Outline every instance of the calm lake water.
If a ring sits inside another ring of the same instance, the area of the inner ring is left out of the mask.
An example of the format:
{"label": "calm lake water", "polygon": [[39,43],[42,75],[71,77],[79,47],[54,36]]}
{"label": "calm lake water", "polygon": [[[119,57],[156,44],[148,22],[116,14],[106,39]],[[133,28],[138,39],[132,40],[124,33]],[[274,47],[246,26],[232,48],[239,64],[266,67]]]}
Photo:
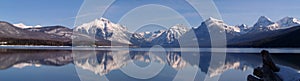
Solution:
{"label": "calm lake water", "polygon": [[[113,49],[109,48],[96,48],[95,50],[87,49],[73,49],[73,51],[69,48],[65,47],[59,48],[52,47],[48,48],[24,48],[21,47],[17,48],[6,48],[0,49],[0,81],[102,81],[106,80],[113,81],[189,81],[193,80],[198,81],[205,81],[203,80],[212,81],[246,81],[247,75],[252,74],[254,68],[261,65],[261,58],[259,53],[263,48],[229,48],[225,49],[217,48],[219,49],[201,48],[200,49],[190,48],[174,49],[170,48],[166,49],[160,48],[118,48]],[[290,67],[300,71],[300,50],[289,48],[277,48],[275,49],[266,49],[270,51],[274,61],[278,64]]]}

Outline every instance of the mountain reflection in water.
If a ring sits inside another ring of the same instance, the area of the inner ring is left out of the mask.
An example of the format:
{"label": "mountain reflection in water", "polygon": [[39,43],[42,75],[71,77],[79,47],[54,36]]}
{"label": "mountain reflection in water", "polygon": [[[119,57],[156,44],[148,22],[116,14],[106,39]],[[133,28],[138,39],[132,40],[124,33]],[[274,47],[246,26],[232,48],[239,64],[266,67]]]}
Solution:
{"label": "mountain reflection in water", "polygon": [[[232,76],[240,77],[236,79],[240,81],[245,81],[247,74],[251,74],[253,68],[259,66],[261,63],[261,59],[259,55],[254,53],[250,54],[242,53],[226,53],[226,59],[224,65],[211,68],[209,64],[211,60],[211,53],[209,52],[198,53],[192,52],[182,52],[170,51],[162,52],[140,51],[128,51],[124,50],[118,51],[105,50],[97,51],[82,51],[60,50],[21,50],[5,49],[0,49],[0,75],[2,70],[6,70],[12,68],[21,68],[33,66],[35,67],[46,66],[52,66],[61,67],[70,64],[74,65],[80,69],[87,71],[91,73],[99,76],[116,77],[113,79],[109,79],[112,81],[121,80],[116,78],[124,76],[126,74],[120,74],[120,68],[126,67],[131,61],[140,67],[145,67],[149,66],[153,62],[158,63],[163,65],[167,65],[162,70],[160,74],[150,80],[160,80],[163,78],[154,78],[159,77],[168,78],[166,80],[171,80],[176,76],[176,72],[182,70],[186,69],[190,67],[195,68],[195,66],[198,66],[198,70],[195,81],[203,81],[205,76],[211,77],[220,76],[220,81],[232,80]],[[292,67],[299,70],[299,65],[293,60],[288,59],[288,60],[278,58],[274,60],[282,65],[286,65]],[[182,54],[191,54],[187,57],[182,57]],[[200,60],[192,59],[196,57],[201,59]],[[279,54],[280,58],[285,55]],[[294,55],[294,59],[295,58],[300,55]],[[131,80],[141,80],[139,79],[133,79]],[[126,79],[131,79],[132,77],[130,78],[127,77]],[[275,58],[279,56],[274,55]],[[225,75],[229,73],[230,75]],[[231,74],[236,74],[232,75]]]}
{"label": "mountain reflection in water", "polygon": [[30,64],[45,65],[56,66],[60,66],[68,64],[73,62],[72,54],[71,56],[72,51],[63,51],[45,50],[17,50],[7,49],[3,49],[1,50],[0,51],[0,69],[2,70],[7,69],[13,66],[17,67],[19,67],[15,65]]}

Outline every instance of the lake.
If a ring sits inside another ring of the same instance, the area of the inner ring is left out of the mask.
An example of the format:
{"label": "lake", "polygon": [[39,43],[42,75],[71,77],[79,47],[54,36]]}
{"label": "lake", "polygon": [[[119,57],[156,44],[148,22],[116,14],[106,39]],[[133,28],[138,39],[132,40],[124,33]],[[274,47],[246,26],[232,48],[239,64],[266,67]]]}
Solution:
{"label": "lake", "polygon": [[[40,47],[36,48],[34,47],[30,48],[26,47],[5,47],[0,50],[0,80],[3,81],[106,81],[104,80],[111,81],[193,81],[246,81],[247,76],[253,72],[253,68],[261,66],[262,62],[260,55],[260,51],[266,48],[213,48],[215,49],[207,48],[121,48],[123,47],[115,48],[81,48],[59,47]],[[300,50],[293,48],[267,48],[270,52],[275,63],[293,68],[300,72]]]}

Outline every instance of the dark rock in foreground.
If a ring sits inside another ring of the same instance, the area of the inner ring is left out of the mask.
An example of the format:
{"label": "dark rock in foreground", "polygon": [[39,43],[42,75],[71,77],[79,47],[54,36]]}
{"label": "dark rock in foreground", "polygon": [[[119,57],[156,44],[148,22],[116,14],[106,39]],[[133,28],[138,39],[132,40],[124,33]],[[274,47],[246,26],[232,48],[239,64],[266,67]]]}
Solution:
{"label": "dark rock in foreground", "polygon": [[269,57],[269,52],[265,50],[264,49],[261,53],[263,62],[263,66],[262,67],[258,67],[254,69],[253,75],[254,75],[256,76],[248,75],[247,80],[250,81],[282,81],[282,79],[274,72],[279,72],[280,70],[281,69],[277,67],[270,56]]}

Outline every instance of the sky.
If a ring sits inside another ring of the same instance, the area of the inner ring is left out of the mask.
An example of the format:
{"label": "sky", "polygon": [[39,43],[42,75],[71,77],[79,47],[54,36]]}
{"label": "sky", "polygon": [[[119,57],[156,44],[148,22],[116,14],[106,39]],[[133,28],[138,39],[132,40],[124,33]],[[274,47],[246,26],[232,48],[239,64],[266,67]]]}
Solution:
{"label": "sky", "polygon": [[40,25],[44,26],[55,25],[59,25],[71,27],[74,23],[74,18],[72,17],[76,16],[81,4],[82,4],[83,0],[0,0],[0,21],[4,21],[9,22],[13,24],[19,23],[23,23],[27,25],[33,25],[31,26]]}
{"label": "sky", "polygon": [[[19,23],[23,23],[27,25],[40,25],[44,26],[55,25],[60,25],[68,27],[73,29],[76,19],[76,18],[81,19],[78,17],[88,17],[85,15],[95,15],[92,17],[101,17],[98,13],[93,12],[93,9],[97,12],[97,10],[102,10],[106,9],[103,16],[108,19],[115,23],[120,23],[124,25],[130,29],[140,26],[146,26],[148,21],[152,22],[147,24],[158,24],[164,26],[170,27],[172,25],[186,23],[193,27],[199,26],[203,20],[200,15],[205,15],[203,14],[198,14],[196,10],[186,1],[180,0],[118,0],[111,4],[111,6],[107,8],[101,5],[102,0],[93,0],[97,2],[90,4],[96,5],[95,8],[88,8],[86,9],[92,10],[84,13],[79,14],[79,12],[84,11],[82,7],[87,6],[83,4],[84,0],[0,0],[0,21],[6,21],[14,24]],[[299,0],[234,0],[214,0],[215,5],[217,8],[222,18],[227,24],[231,25],[246,24],[252,26],[257,20],[261,16],[266,16],[275,21],[287,16],[295,17],[299,19],[300,17],[300,11]],[[144,23],[142,24],[132,24],[132,22],[137,23]]]}

